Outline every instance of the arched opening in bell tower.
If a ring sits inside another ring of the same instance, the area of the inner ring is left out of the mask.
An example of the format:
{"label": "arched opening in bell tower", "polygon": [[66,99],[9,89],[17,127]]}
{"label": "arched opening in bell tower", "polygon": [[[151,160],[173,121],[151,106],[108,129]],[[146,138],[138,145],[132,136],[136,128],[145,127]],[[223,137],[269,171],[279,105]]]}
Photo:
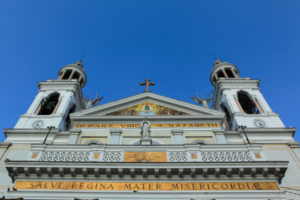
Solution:
{"label": "arched opening in bell tower", "polygon": [[42,100],[41,103],[41,109],[38,115],[51,115],[55,109],[57,105],[59,98],[60,94],[58,93],[53,93],[48,96],[47,100]]}
{"label": "arched opening in bell tower", "polygon": [[241,91],[237,93],[238,95],[238,100],[241,107],[242,108],[244,113],[249,114],[261,114],[260,110],[262,111],[261,109],[256,106],[258,106],[256,100],[253,101],[250,97],[251,96],[247,93],[243,91]]}

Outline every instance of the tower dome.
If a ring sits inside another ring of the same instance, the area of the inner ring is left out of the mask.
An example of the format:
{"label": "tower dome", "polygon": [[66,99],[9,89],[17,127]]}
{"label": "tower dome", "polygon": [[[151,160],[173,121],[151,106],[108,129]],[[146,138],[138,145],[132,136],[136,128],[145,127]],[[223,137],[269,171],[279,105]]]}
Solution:
{"label": "tower dome", "polygon": [[214,66],[211,73],[210,78],[211,83],[215,86],[219,78],[240,78],[239,76],[239,72],[238,68],[234,65],[226,62],[224,62],[218,59],[216,59],[214,63]]}
{"label": "tower dome", "polygon": [[83,68],[83,65],[81,61],[78,61],[73,64],[70,64],[65,66],[60,69],[58,76],[58,80],[68,80],[77,79],[79,82],[81,87],[83,88],[85,85],[87,81],[87,77],[85,72]]}

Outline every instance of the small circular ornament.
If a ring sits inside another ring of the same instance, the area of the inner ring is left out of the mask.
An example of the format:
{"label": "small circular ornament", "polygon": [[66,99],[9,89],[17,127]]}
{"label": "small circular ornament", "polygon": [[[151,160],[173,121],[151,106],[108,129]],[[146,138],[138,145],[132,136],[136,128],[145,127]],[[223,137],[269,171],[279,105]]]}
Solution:
{"label": "small circular ornament", "polygon": [[34,121],[32,124],[32,128],[37,129],[42,128],[44,125],[44,121],[42,120],[36,120],[38,121]]}
{"label": "small circular ornament", "polygon": [[254,125],[260,128],[265,128],[266,126],[266,122],[260,119],[257,119],[253,121]]}

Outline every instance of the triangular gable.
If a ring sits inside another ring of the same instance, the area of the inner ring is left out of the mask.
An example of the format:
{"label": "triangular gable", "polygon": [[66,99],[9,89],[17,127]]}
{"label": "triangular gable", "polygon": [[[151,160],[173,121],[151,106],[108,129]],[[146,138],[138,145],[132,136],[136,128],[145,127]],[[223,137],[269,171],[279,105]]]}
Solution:
{"label": "triangular gable", "polygon": [[[166,108],[166,110],[171,111],[169,116],[173,115],[177,111],[178,115],[185,113],[189,115],[225,115],[221,112],[213,109],[206,108],[195,104],[185,102],[149,92],[142,93],[122,99],[83,110],[71,114],[72,117],[78,116],[82,117],[87,116],[95,116],[110,117],[113,113],[121,111],[131,107],[138,106],[141,104],[148,102],[154,105],[162,106],[160,107],[155,107],[154,111],[160,112],[159,108],[163,109]],[[122,115],[124,116],[124,112]],[[162,113],[158,114],[161,115]],[[128,116],[128,110],[127,113]]]}
{"label": "triangular gable", "polygon": [[160,115],[190,115],[190,114],[180,111],[170,108],[153,103],[149,102],[145,102],[133,106],[106,114],[103,116],[122,115],[132,115],[130,116],[139,115],[147,116]]}

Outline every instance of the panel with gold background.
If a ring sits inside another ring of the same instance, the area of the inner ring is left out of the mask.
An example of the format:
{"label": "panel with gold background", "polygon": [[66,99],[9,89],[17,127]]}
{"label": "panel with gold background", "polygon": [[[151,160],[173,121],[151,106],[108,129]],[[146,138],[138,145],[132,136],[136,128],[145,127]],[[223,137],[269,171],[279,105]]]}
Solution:
{"label": "panel with gold background", "polygon": [[188,113],[182,112],[174,109],[168,108],[163,106],[148,102],[146,102],[136,105],[120,110],[106,114],[105,116],[118,115],[146,115],[144,116],[150,115],[148,116],[155,115],[189,115]]}

